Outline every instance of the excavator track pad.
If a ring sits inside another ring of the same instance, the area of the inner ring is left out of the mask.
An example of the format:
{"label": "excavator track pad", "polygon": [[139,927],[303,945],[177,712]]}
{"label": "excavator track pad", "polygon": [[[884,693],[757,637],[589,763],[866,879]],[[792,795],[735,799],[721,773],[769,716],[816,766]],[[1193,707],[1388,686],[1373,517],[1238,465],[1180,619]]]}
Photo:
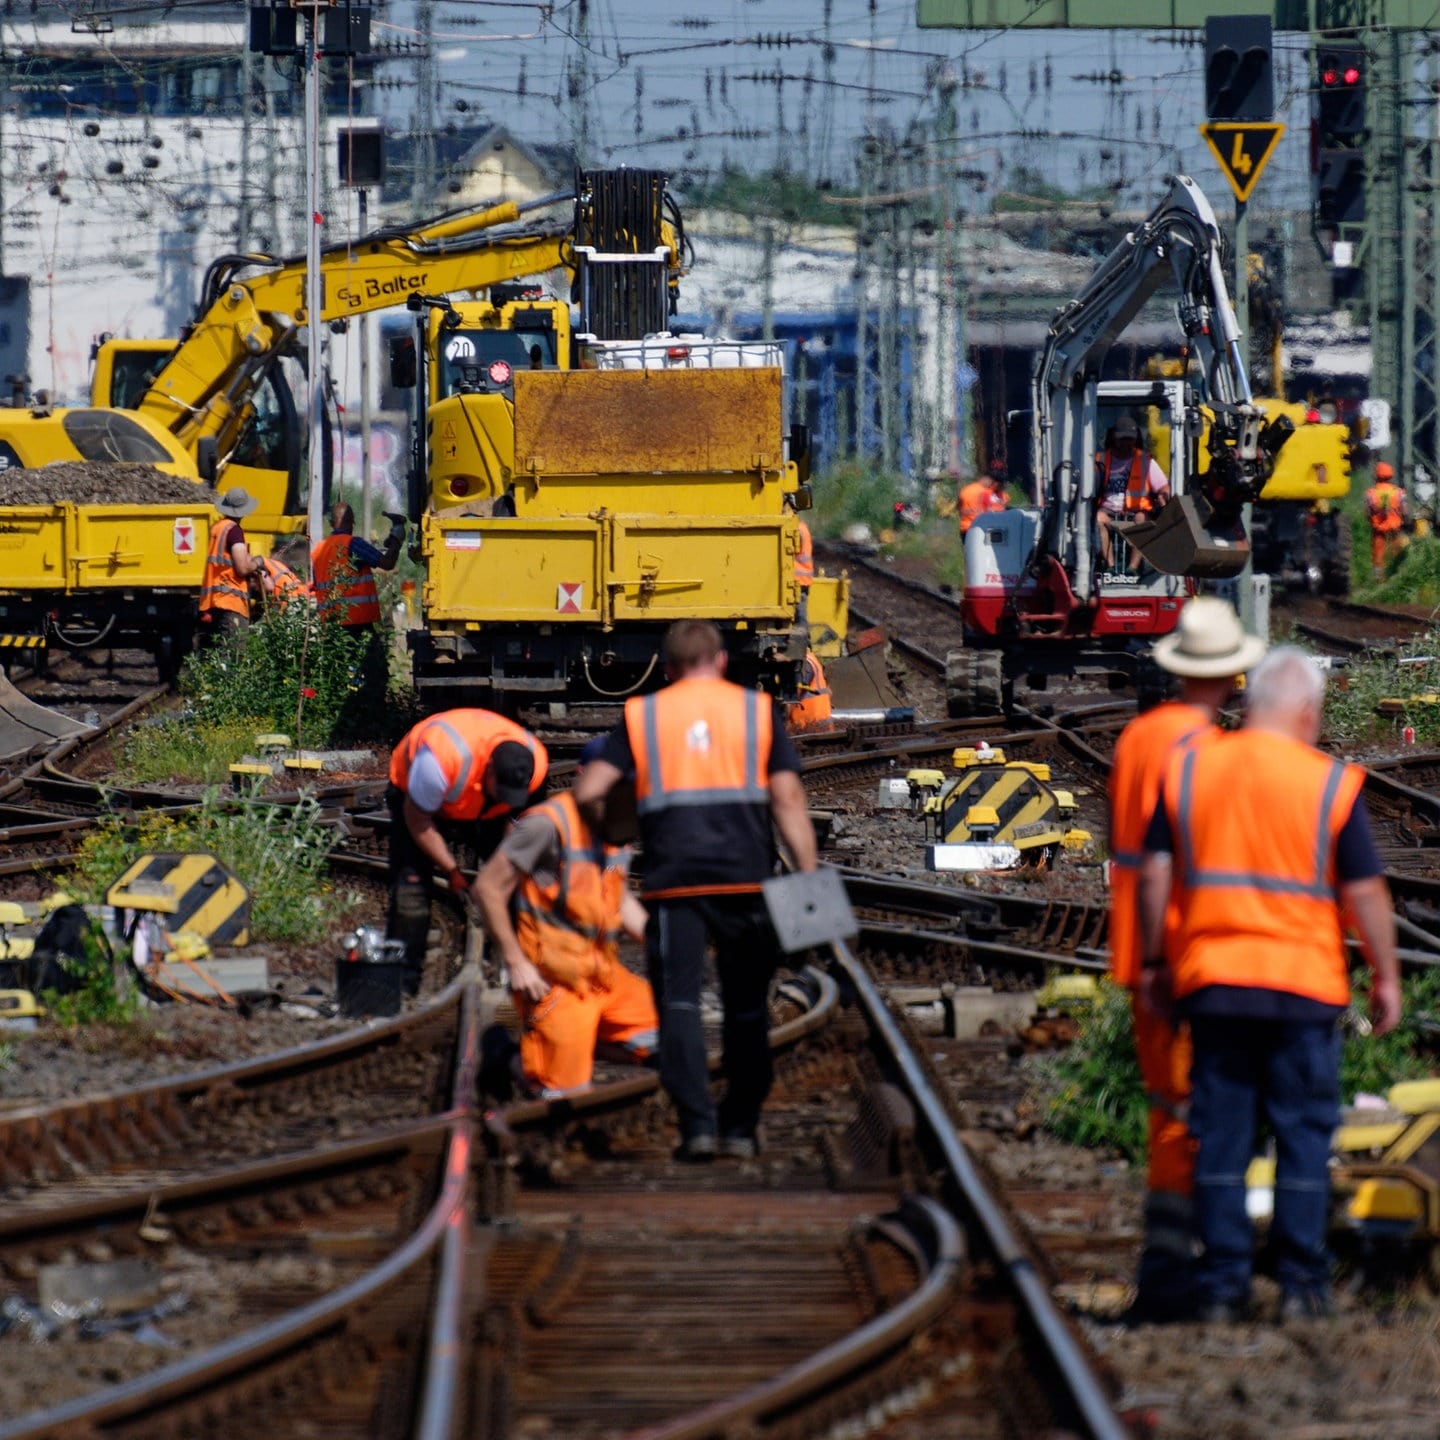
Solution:
{"label": "excavator track pad", "polygon": [[1152,519],[1117,527],[1131,547],[1138,551],[1147,563],[1162,573],[1200,579],[1221,579],[1239,576],[1250,556],[1250,547],[1240,515],[1221,518],[1202,496],[1186,495],[1171,499]]}

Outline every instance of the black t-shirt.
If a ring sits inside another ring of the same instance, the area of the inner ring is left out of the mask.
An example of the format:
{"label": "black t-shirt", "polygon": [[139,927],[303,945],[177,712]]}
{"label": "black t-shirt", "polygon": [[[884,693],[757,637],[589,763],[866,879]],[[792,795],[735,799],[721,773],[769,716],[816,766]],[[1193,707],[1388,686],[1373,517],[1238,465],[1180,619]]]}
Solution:
{"label": "black t-shirt", "polygon": [[[639,816],[644,877],[641,894],[653,897],[678,894],[717,894],[758,889],[759,882],[773,872],[776,855],[768,797],[765,801],[674,806]],[[772,711],[772,734],[767,776],[787,771],[800,774],[801,762],[777,704]],[[634,772],[634,760],[627,728],[623,720],[607,738],[601,758],[628,776]]]}

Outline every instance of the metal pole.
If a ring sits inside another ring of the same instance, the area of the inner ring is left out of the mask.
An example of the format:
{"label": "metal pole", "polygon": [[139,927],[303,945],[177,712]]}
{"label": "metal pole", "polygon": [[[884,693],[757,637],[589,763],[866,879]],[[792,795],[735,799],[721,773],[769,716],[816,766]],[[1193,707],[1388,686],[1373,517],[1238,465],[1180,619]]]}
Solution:
{"label": "metal pole", "polygon": [[[1247,203],[1237,199],[1235,206],[1235,310],[1239,333],[1238,358],[1247,376],[1249,371],[1250,338],[1248,286],[1248,228]],[[1248,555],[1238,579],[1238,611],[1243,628],[1249,633],[1254,633],[1256,616],[1255,612],[1252,558]],[[1251,533],[1253,506],[1246,502],[1242,512],[1242,522],[1247,538]],[[1275,378],[1277,393],[1282,393],[1282,376]]]}
{"label": "metal pole", "polygon": [[[371,410],[369,331],[367,316],[363,314],[358,318],[362,496],[362,534],[368,539],[373,532],[372,499]],[[360,236],[362,242],[368,230],[368,191],[362,187],[358,192],[358,216]]]}
{"label": "metal pole", "polygon": [[316,0],[309,9],[306,21],[305,75],[306,215],[306,307],[308,342],[307,357],[309,373],[308,516],[309,541],[312,549],[324,538],[323,415],[323,348],[321,250],[322,216],[320,212],[320,2]]}

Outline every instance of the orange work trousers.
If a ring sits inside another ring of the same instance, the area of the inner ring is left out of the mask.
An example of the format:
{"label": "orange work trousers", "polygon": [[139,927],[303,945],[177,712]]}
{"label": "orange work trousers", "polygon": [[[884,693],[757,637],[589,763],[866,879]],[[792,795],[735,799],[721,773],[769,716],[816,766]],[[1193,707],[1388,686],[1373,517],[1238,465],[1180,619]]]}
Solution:
{"label": "orange work trousers", "polygon": [[658,1016],[650,983],[613,963],[605,989],[590,981],[584,994],[557,983],[538,1003],[517,994],[513,997],[522,1022],[521,1063],[527,1080],[544,1091],[565,1091],[584,1087],[591,1082],[597,1044],[613,1049],[637,1063],[643,1062],[658,1046]]}
{"label": "orange work trousers", "polygon": [[1385,532],[1372,531],[1372,567],[1377,572],[1383,570],[1393,556],[1398,553],[1401,533],[1399,530]]}
{"label": "orange work trousers", "polygon": [[1138,1004],[1132,995],[1133,1028],[1137,1057],[1149,1104],[1148,1147],[1148,1190],[1172,1192],[1189,1196],[1193,1194],[1196,1145],[1185,1120],[1191,1094],[1190,1081],[1192,1049],[1188,1025],[1161,1019]]}

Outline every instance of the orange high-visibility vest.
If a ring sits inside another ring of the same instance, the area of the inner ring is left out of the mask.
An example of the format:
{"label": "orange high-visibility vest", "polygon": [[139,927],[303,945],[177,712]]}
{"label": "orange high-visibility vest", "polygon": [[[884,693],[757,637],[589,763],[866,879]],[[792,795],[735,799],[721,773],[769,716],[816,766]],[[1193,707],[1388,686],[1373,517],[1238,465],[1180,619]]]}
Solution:
{"label": "orange high-visibility vest", "polygon": [[[1148,483],[1150,458],[1147,452],[1137,446],[1132,458],[1126,482],[1124,505],[1125,511],[1149,512],[1152,508],[1151,494]],[[1112,460],[1112,451],[1106,450],[1096,458],[1099,469],[1099,500],[1103,500],[1108,484]]]}
{"label": "orange high-visibility vest", "polygon": [[223,518],[212,527],[198,606],[200,613],[229,611],[249,619],[250,611],[248,586],[235,572],[230,554],[231,544],[230,536],[236,527],[236,521]]}
{"label": "orange high-visibility vest", "polygon": [[529,786],[532,792],[544,781],[548,772],[548,754],[543,745],[514,721],[482,709],[457,709],[433,715],[412,728],[393,751],[389,771],[390,781],[405,791],[416,752],[424,745],[437,759],[448,785],[439,814],[453,820],[493,819],[511,813],[511,807],[501,802],[489,803],[483,789],[483,777],[495,747],[508,740],[526,745],[534,758],[534,772]]}
{"label": "orange high-visibility vest", "polygon": [[281,607],[296,602],[308,601],[311,593],[310,588],[287,566],[271,557],[265,557],[260,562],[274,585],[273,601]]}
{"label": "orange high-visibility vest", "polygon": [[797,729],[815,725],[830,720],[832,713],[832,693],[826,682],[819,658],[808,650],[802,666],[798,688],[799,698],[788,706],[787,717],[790,728]]}
{"label": "orange high-visibility vest", "polygon": [[[677,681],[658,693],[630,698],[625,704],[625,722],[635,768],[637,813],[647,848],[647,887],[663,869],[710,846],[702,820],[707,809],[720,814],[740,808],[765,807],[764,835],[769,836],[769,769],[773,730],[773,703],[769,695],[718,678],[694,676]],[[711,883],[647,888],[646,895],[758,892],[762,875],[769,873],[770,854],[706,854],[695,857],[734,878]]]}
{"label": "orange high-visibility vest", "polygon": [[795,557],[794,568],[795,580],[802,590],[808,590],[813,581],[815,572],[812,534],[806,522],[798,520],[799,546]]}
{"label": "orange high-visibility vest", "polygon": [[1365,496],[1371,527],[1376,534],[1388,534],[1400,530],[1402,523],[1402,507],[1403,493],[1399,487],[1388,481],[1380,481],[1367,490]]}
{"label": "orange high-visibility vest", "polygon": [[522,876],[514,901],[516,934],[522,950],[547,980],[586,993],[591,982],[604,988],[612,966],[617,963],[621,904],[625,894],[628,851],[599,842],[582,819],[571,792],[562,792],[530,813],[545,817],[558,834],[560,850],[559,870],[554,884],[541,887],[531,875]]}
{"label": "orange high-visibility vest", "polygon": [[1339,1006],[1348,1002],[1349,986],[1335,871],[1336,839],[1360,793],[1365,772],[1279,734],[1250,728],[1174,752],[1163,785],[1174,842],[1172,904],[1167,917],[1166,953],[1179,999],[1209,985],[1272,989]]}
{"label": "orange high-visibility vest", "polygon": [[1139,983],[1142,958],[1138,922],[1138,873],[1145,835],[1159,799],[1162,783],[1174,748],[1182,742],[1216,731],[1200,709],[1174,701],[1163,703],[1127,724],[1117,743],[1108,783],[1110,807],[1110,916],[1108,933],[1111,975],[1117,983],[1133,989]]}
{"label": "orange high-visibility vest", "polygon": [[1008,498],[1002,493],[995,493],[984,480],[976,480],[962,488],[959,493],[959,531],[963,536],[981,514],[1002,511],[1008,507]]}
{"label": "orange high-visibility vest", "polygon": [[352,535],[333,532],[315,547],[312,558],[312,575],[322,618],[333,619],[346,627],[379,622],[380,614],[376,582],[369,567],[356,565],[350,554]]}

